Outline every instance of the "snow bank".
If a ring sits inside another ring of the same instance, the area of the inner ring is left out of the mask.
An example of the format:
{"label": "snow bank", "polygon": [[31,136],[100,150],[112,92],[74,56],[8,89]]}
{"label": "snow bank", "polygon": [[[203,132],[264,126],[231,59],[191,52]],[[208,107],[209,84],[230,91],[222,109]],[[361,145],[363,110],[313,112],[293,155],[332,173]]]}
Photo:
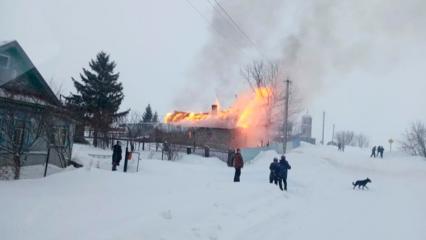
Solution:
{"label": "snow bank", "polygon": [[[426,187],[426,161],[397,153],[385,154],[385,159],[369,159],[369,152],[349,147],[344,154],[331,147],[304,145],[288,154],[287,158],[292,166],[289,175],[289,192],[282,192],[274,185],[268,183],[269,164],[278,154],[272,151],[264,151],[242,169],[241,183],[232,183],[234,170],[216,158],[203,158],[193,155],[186,156],[178,161],[165,161],[142,158],[139,172],[134,171],[137,161],[129,161],[129,173],[111,172],[111,159],[91,158],[88,153],[111,154],[110,150],[99,150],[76,144],[74,157],[86,165],[82,168],[51,175],[47,178],[0,182],[0,204],[2,211],[0,218],[0,228],[3,239],[187,239],[390,239],[426,239]],[[351,181],[369,176],[372,180],[368,190],[352,190]]]}

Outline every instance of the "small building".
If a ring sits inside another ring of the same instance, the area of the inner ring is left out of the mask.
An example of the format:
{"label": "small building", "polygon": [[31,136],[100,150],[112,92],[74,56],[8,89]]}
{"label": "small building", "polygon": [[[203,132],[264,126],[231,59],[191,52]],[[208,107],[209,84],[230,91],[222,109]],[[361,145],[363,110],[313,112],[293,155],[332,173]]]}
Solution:
{"label": "small building", "polygon": [[19,159],[19,166],[39,164],[44,164],[48,158],[49,163],[54,164],[60,167],[66,167],[71,157],[73,141],[74,127],[74,121],[70,118],[59,99],[58,99],[17,41],[11,41],[9,42],[0,42],[0,167],[11,166],[17,167],[16,162]]}
{"label": "small building", "polygon": [[309,115],[304,115],[303,117],[302,115],[301,132],[301,137],[307,138],[311,138],[312,132],[312,117]]}
{"label": "small building", "polygon": [[316,139],[312,138],[312,118],[311,116],[306,114],[307,115],[302,116],[301,125],[301,132],[298,136],[297,134],[296,137],[300,138],[301,141],[304,141],[315,145]]}

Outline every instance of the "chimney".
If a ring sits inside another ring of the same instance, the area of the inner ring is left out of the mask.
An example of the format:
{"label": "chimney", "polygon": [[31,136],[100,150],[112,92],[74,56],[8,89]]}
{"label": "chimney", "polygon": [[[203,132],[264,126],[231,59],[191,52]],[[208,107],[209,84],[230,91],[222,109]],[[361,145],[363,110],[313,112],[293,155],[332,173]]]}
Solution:
{"label": "chimney", "polygon": [[211,112],[213,116],[217,115],[218,107],[216,104],[213,104],[211,107]]}

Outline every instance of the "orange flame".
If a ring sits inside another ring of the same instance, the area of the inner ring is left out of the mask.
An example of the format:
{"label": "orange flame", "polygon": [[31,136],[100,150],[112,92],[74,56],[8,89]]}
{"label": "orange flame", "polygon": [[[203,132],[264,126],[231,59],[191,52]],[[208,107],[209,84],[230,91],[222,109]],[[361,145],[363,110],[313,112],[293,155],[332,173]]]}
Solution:
{"label": "orange flame", "polygon": [[218,100],[216,100],[216,111],[204,112],[197,113],[193,112],[183,112],[177,111],[167,114],[164,119],[165,123],[188,126],[203,127],[236,128],[243,129],[247,137],[255,139],[254,141],[258,141],[258,139],[263,137],[267,131],[263,128],[267,125],[267,119],[269,118],[267,109],[273,89],[268,87],[261,87],[251,91],[242,93],[235,101],[229,109],[222,109]]}

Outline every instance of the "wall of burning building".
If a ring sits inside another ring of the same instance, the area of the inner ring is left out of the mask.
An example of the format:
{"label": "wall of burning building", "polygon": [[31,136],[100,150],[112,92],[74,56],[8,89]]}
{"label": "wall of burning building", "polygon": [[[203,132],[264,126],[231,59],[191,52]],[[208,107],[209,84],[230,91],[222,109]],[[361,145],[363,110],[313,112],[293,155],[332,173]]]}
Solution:
{"label": "wall of burning building", "polygon": [[208,147],[218,149],[227,150],[231,148],[241,147],[240,144],[244,139],[240,139],[242,135],[240,129],[215,128],[203,127],[186,127],[167,124],[163,124],[161,127],[157,128],[154,134],[155,141],[160,142],[167,142],[172,144],[176,144],[194,147]]}

